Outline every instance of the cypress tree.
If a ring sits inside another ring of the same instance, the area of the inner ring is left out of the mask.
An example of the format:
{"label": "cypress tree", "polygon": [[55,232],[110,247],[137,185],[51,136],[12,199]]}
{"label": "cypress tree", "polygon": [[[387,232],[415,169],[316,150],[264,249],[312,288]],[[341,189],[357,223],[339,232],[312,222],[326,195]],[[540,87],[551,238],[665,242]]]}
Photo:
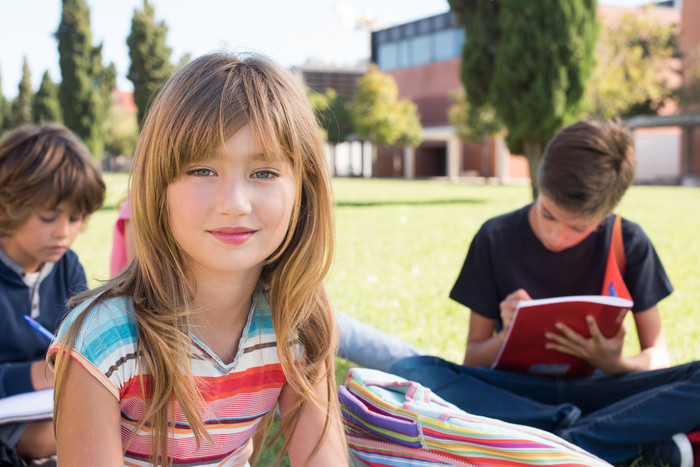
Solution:
{"label": "cypress tree", "polygon": [[135,10],[132,19],[131,32],[127,39],[131,64],[127,77],[134,84],[134,101],[138,110],[138,120],[140,128],[152,100],[162,85],[172,72],[174,68],[170,61],[172,49],[167,46],[166,39],[168,28],[166,24],[162,21],[156,25],[154,17],[154,8],[148,1],[144,0],[143,11]]}
{"label": "cypress tree", "polygon": [[39,88],[35,96],[32,108],[32,118],[35,123],[40,124],[52,122],[61,123],[62,121],[61,108],[58,99],[58,87],[50,78],[48,71],[45,71]]}
{"label": "cypress tree", "polygon": [[2,77],[0,73],[0,136],[6,128],[8,121],[8,115],[7,102],[2,91]]}
{"label": "cypress tree", "polygon": [[462,77],[470,105],[479,108],[486,104],[493,106],[497,118],[508,129],[507,142],[511,152],[524,154],[528,159],[534,197],[537,193],[537,172],[545,143],[560,129],[582,117],[584,110],[584,92],[595,63],[594,52],[598,31],[595,0],[448,0],[458,20],[466,29],[467,39],[463,48]]}
{"label": "cypress tree", "polygon": [[93,47],[90,26],[89,9],[84,0],[62,0],[62,11],[61,20],[56,34],[58,45],[62,78],[58,93],[65,125],[82,138],[95,157],[100,158],[104,146],[103,135],[103,128],[111,102],[111,92],[115,89],[116,71],[113,63],[106,67],[102,65],[101,44]]}
{"label": "cypress tree", "polygon": [[31,86],[30,71],[26,58],[25,56],[23,63],[23,71],[22,78],[19,84],[17,97],[13,100],[12,105],[10,119],[10,126],[14,127],[32,122],[32,113],[33,91]]}

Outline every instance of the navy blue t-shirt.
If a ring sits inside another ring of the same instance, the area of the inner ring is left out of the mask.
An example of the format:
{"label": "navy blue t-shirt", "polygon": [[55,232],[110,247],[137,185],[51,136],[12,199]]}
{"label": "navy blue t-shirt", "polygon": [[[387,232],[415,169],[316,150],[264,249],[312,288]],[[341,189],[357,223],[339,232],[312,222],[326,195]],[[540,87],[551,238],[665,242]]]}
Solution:
{"label": "navy blue t-shirt", "polygon": [[[462,269],[450,294],[451,298],[487,318],[497,320],[500,328],[500,302],[509,294],[520,288],[525,289],[533,299],[572,295],[599,295],[601,291],[615,215],[611,215],[604,219],[598,228],[577,245],[560,252],[553,252],[544,247],[531,228],[527,218],[531,204],[513,212],[492,218],[484,223],[473,239]],[[651,242],[638,224],[622,219],[623,241],[627,266],[623,278],[634,302],[633,312],[647,310],[671,293],[674,289]]]}

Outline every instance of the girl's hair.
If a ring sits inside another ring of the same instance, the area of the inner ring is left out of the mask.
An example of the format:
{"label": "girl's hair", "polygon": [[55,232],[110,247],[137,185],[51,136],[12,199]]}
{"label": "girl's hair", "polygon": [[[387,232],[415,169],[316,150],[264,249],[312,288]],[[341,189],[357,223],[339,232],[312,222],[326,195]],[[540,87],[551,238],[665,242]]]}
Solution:
{"label": "girl's hair", "polygon": [[619,120],[610,121],[581,121],[565,128],[552,138],[546,147],[539,170],[539,189],[560,207],[585,216],[601,216],[611,212],[620,201],[634,179],[636,164],[633,136],[627,127]]}
{"label": "girl's hair", "polygon": [[[319,447],[330,426],[339,421],[334,374],[334,358],[337,340],[332,310],[322,282],[330,267],[334,242],[330,180],[318,125],[304,92],[289,73],[267,58],[253,54],[240,57],[225,52],[201,56],[184,67],[169,79],[151,107],[145,121],[132,164],[131,195],[132,222],[136,244],[136,258],[123,272],[102,288],[99,300],[121,295],[132,296],[137,320],[139,354],[148,374],[152,375],[151,400],[140,423],[153,425],[153,460],[164,466],[167,462],[168,417],[173,397],[177,400],[199,440],[208,437],[197,409],[198,391],[190,367],[189,309],[195,290],[195,281],[188,273],[185,254],[176,241],[170,228],[165,190],[187,166],[205,159],[245,125],[249,124],[267,159],[284,158],[290,161],[297,181],[297,192],[289,229],[280,247],[265,263],[260,280],[269,297],[279,354],[288,385],[300,396],[283,425],[284,430],[296,428],[304,404],[327,404],[329,408]],[[317,401],[311,386],[320,381],[327,382],[327,401]],[[269,425],[268,418],[256,435],[254,459],[258,455]],[[296,341],[303,345],[305,361],[296,365],[293,345]],[[67,334],[66,343],[71,346],[82,320],[78,320]],[[59,396],[63,370],[57,361],[56,390]]]}
{"label": "girl's hair", "polygon": [[0,235],[12,236],[30,216],[38,211],[49,210],[66,201],[75,212],[86,216],[101,208],[105,194],[105,184],[88,150],[76,135],[63,126],[53,124],[44,126],[24,125],[13,130],[0,141]]}

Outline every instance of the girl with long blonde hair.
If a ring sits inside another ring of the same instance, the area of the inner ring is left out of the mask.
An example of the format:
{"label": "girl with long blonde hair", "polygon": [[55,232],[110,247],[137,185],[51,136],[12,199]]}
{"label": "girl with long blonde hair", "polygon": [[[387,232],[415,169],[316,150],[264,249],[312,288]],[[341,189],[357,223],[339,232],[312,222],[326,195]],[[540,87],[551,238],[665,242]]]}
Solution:
{"label": "girl with long blonde hair", "polygon": [[85,296],[64,323],[48,357],[55,367],[55,422],[59,465],[79,466],[140,465],[254,465],[278,404],[282,419],[283,447],[293,465],[339,466],[348,463],[337,405],[334,371],[336,339],[332,310],[323,285],[333,252],[333,227],[330,182],[318,126],[305,94],[286,71],[264,56],[217,53],[199,57],[170,78],[154,102],[145,121],[132,166],[130,196],[137,258],[109,283]]}

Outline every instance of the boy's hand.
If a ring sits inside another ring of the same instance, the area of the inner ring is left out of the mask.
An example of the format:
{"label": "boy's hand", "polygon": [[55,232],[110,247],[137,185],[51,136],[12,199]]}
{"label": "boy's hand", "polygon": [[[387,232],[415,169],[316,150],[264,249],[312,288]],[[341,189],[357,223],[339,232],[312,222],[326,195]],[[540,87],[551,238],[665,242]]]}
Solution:
{"label": "boy's hand", "polygon": [[53,373],[44,360],[40,360],[32,363],[30,371],[31,379],[32,384],[35,390],[41,390],[51,388],[53,387]]}
{"label": "boy's hand", "polygon": [[603,336],[593,317],[587,316],[586,320],[591,336],[590,338],[586,338],[577,333],[567,326],[561,323],[555,325],[562,334],[546,333],[546,337],[552,341],[546,345],[546,348],[575,356],[582,359],[598,369],[610,374],[616,374],[624,371],[621,367],[621,357],[626,329],[624,323],[613,337],[607,338]]}
{"label": "boy's hand", "polygon": [[503,325],[503,331],[507,331],[510,325],[518,303],[523,300],[531,300],[531,298],[525,290],[521,288],[508,295],[500,304],[500,315]]}

